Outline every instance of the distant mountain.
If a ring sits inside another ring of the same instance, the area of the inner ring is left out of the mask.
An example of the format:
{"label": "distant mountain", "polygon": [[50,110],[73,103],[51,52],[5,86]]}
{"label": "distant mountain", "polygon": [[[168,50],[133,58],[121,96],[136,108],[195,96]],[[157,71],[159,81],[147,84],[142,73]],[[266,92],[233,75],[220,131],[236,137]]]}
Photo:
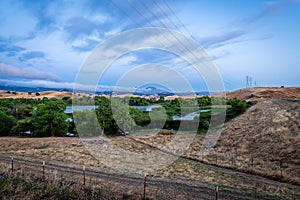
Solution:
{"label": "distant mountain", "polygon": [[0,90],[12,91],[21,92],[31,92],[35,93],[35,92],[52,91],[68,91],[70,92],[74,90],[70,89],[58,88],[53,88],[37,87],[24,87],[20,86],[6,85],[0,85]]}
{"label": "distant mountain", "polygon": [[[133,93],[131,89],[121,88],[118,90],[113,88],[115,87],[111,86],[99,86],[97,89],[96,94],[107,94],[105,95],[114,94],[119,94],[134,93],[132,94],[141,96],[145,95],[148,96],[158,94],[156,95],[163,96],[170,96],[174,95],[185,96],[196,94],[197,95],[209,95],[209,92],[204,91],[200,92],[188,92],[174,93],[170,91],[163,88],[157,88],[152,86],[144,88],[137,88]],[[61,88],[55,88],[35,87],[27,87],[8,85],[0,85],[0,90],[12,91],[21,92],[29,92],[36,93],[34,92],[52,91],[56,91],[73,92],[73,89]],[[91,91],[87,91],[85,92],[91,93]],[[80,92],[84,92],[86,91],[82,91]]]}
{"label": "distant mountain", "polygon": [[137,88],[135,92],[132,94],[139,95],[148,95],[146,96],[157,94],[160,96],[170,96],[175,94],[171,92],[160,88],[153,87],[151,86],[152,87],[141,88]]}

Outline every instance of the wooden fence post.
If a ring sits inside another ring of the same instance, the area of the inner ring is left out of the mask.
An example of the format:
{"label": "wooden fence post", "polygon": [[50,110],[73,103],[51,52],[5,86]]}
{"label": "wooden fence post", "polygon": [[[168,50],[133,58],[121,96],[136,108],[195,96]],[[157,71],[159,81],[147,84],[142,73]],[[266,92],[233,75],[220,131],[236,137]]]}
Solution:
{"label": "wooden fence post", "polygon": [[11,170],[13,173],[14,169],[14,159],[15,158],[11,157]]}
{"label": "wooden fence post", "polygon": [[85,166],[83,166],[83,177],[84,181],[83,185],[85,185],[86,180],[85,173]]}
{"label": "wooden fence post", "polygon": [[280,168],[281,178],[283,176],[282,163],[282,161],[280,161],[279,165],[280,163]]}
{"label": "wooden fence post", "polygon": [[146,197],[146,186],[147,178],[147,174],[145,174],[144,177],[144,185],[143,198],[144,200]]}
{"label": "wooden fence post", "polygon": [[215,188],[215,193],[216,191],[215,196],[215,200],[218,200],[218,190],[219,192],[218,184]]}
{"label": "wooden fence post", "polygon": [[42,164],[43,170],[43,179],[45,175],[45,161],[43,161],[43,166]]}

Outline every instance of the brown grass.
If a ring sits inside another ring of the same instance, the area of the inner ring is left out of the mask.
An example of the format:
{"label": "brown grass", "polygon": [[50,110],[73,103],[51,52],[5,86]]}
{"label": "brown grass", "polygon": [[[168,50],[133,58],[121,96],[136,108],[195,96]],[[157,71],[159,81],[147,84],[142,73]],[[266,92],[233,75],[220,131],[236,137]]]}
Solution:
{"label": "brown grass", "polygon": [[[273,179],[300,185],[300,122],[299,118],[300,106],[300,101],[273,99],[259,102],[250,108],[247,112],[225,124],[224,129],[215,147],[210,151],[209,155],[203,157],[200,152],[204,136],[198,134],[184,156],[193,159],[219,166],[271,178]],[[161,148],[171,141],[174,136],[155,134],[151,137],[139,136],[134,136],[134,140],[160,148]],[[174,152],[170,148],[169,152]]]}
{"label": "brown grass", "polygon": [[300,87],[289,87],[285,88],[273,87],[256,87],[254,88],[247,88],[227,93],[226,92],[226,97],[230,99],[236,98],[240,99],[249,100],[255,100],[275,98],[293,98],[300,99]]}
{"label": "brown grass", "polygon": [[[104,157],[98,160],[91,156],[82,144],[80,139],[74,138],[19,138],[5,137],[0,139],[0,154],[8,154],[16,156],[25,156],[27,160],[45,160],[47,162],[63,164],[65,166],[80,166],[85,165],[92,169],[109,172],[118,173],[130,173],[125,171],[116,171],[109,168],[101,163],[101,159],[108,159]],[[210,184],[217,184],[227,186],[240,188],[241,187],[255,190],[258,192],[266,192],[274,195],[280,187],[282,191],[277,194],[289,194],[295,190],[294,186],[282,184],[275,182],[262,180],[249,176],[239,175],[233,172],[224,170],[207,165],[203,165],[199,163],[191,160],[181,159],[168,166],[164,166],[148,175],[162,178],[181,179],[186,179],[186,181],[204,181]],[[117,145],[122,149],[134,152],[152,152],[151,148],[126,137],[117,137],[115,138],[111,138],[112,142]],[[166,142],[174,136],[167,136],[156,134],[152,137],[152,141],[154,138],[171,137],[163,141]],[[197,137],[194,143],[199,145],[201,142],[201,137]],[[140,160],[132,160],[129,162],[135,163],[139,165]],[[110,152],[110,157],[116,155],[120,152]],[[142,170],[138,175],[142,177],[144,172]],[[224,166],[231,167],[230,164],[224,164]],[[30,170],[25,170],[25,172],[30,172]],[[223,163],[220,159],[219,163]]]}
{"label": "brown grass", "polygon": [[[34,98],[34,99],[47,97],[48,98],[56,98],[60,99],[64,97],[73,97],[73,93],[71,92],[50,91],[38,92],[40,95],[37,96],[34,92],[30,94],[27,92],[16,92],[15,94],[11,92],[12,93],[6,93],[8,92],[4,90],[0,90],[0,98],[15,98],[13,99],[20,98]],[[77,96],[89,96],[88,94],[80,93],[76,93]]]}

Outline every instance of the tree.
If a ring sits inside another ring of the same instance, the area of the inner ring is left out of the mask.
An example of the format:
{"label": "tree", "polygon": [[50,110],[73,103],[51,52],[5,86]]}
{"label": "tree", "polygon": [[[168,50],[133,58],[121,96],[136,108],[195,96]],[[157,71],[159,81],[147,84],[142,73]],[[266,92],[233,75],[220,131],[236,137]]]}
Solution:
{"label": "tree", "polygon": [[206,106],[210,106],[212,104],[212,100],[211,99],[209,96],[205,96],[203,97],[197,98],[199,106],[201,107]]}
{"label": "tree", "polygon": [[165,100],[163,99],[165,99],[164,96],[160,96],[157,102],[160,103],[164,103]]}
{"label": "tree", "polygon": [[22,119],[24,119],[32,116],[33,107],[31,105],[27,104],[20,104],[15,106],[15,110],[14,115],[17,120]]}
{"label": "tree", "polygon": [[102,130],[102,135],[104,134],[109,135],[113,135],[118,131],[118,127],[113,117],[113,114],[111,108],[111,104],[110,100],[102,96],[95,99],[95,104],[99,106],[96,110],[97,117],[99,122],[99,124]]}
{"label": "tree", "polygon": [[61,100],[50,100],[42,104],[38,104],[36,110],[34,114],[34,123],[35,131],[45,133],[48,135],[55,136],[63,136],[66,132],[68,129],[68,125],[66,121],[67,116],[64,112],[64,111],[66,107],[63,101]]}
{"label": "tree", "polygon": [[129,101],[129,105],[141,106],[145,106],[150,104],[149,103],[147,99],[139,97],[130,97]]}
{"label": "tree", "polygon": [[117,98],[113,98],[112,100],[112,104],[111,108],[112,110],[113,116],[119,127],[120,128],[124,131],[130,130],[135,124],[135,123],[130,114],[130,108],[128,104],[122,103],[121,99]]}
{"label": "tree", "polygon": [[132,108],[131,106],[130,111],[130,115],[132,119],[134,119],[136,125],[143,127],[144,126],[150,123],[151,120],[149,116],[149,113],[144,114],[143,111],[140,110],[136,108]]}
{"label": "tree", "polygon": [[98,122],[97,117],[94,110],[84,110],[82,111],[75,111],[73,112],[73,116],[75,120],[75,125],[78,133],[80,137],[86,137],[99,136],[101,132]]}
{"label": "tree", "polygon": [[28,118],[24,119],[18,120],[16,125],[12,128],[13,132],[18,133],[24,132],[26,131],[30,131],[32,134],[34,131],[33,118]]}
{"label": "tree", "polygon": [[7,115],[5,112],[1,111],[0,112],[0,136],[4,136],[9,135],[11,131],[13,126],[15,125],[16,121],[14,118],[14,117]]}

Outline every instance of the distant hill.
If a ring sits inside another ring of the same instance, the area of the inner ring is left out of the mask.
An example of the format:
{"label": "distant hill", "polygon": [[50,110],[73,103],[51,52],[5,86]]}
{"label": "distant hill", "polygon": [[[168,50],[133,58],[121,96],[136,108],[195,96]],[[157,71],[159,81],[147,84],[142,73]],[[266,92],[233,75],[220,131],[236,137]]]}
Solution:
{"label": "distant hill", "polygon": [[225,124],[217,144],[208,157],[209,160],[213,161],[217,159],[218,165],[224,166],[228,166],[246,171],[253,172],[265,176],[271,177],[300,185],[300,120],[299,116],[300,112],[300,100],[296,99],[265,99],[258,102],[243,114]]}
{"label": "distant hill", "polygon": [[[174,95],[185,96],[194,95],[194,94],[203,96],[211,94],[209,92],[205,91],[186,92],[176,93],[170,91],[170,90],[162,88],[152,87],[138,88],[132,93],[132,90],[126,90],[126,88],[122,88],[121,90],[117,91],[111,86],[99,86],[96,91],[95,94],[100,95],[109,95],[113,94],[122,95],[131,93],[134,95],[142,96],[146,95],[147,96],[153,95],[166,96],[170,96]],[[60,88],[56,88],[34,87],[27,87],[8,85],[0,85],[0,91],[2,90],[1,94],[3,95],[1,97],[10,97],[14,98],[14,97],[18,98],[14,95],[9,95],[5,94],[7,91],[12,92],[16,92],[20,94],[22,93],[38,93],[42,94],[42,92],[48,92],[46,96],[49,95],[49,91],[58,92],[68,92],[72,93],[73,89]],[[85,91],[84,90],[76,92],[83,93],[91,94],[94,92],[89,91]],[[31,96],[26,96],[25,94],[20,98],[32,98],[32,94]],[[44,96],[40,96],[39,98],[43,97]]]}
{"label": "distant hill", "polygon": [[17,92],[32,92],[32,93],[48,91],[70,91],[68,92],[73,91],[70,89],[56,88],[35,87],[25,87],[21,86],[5,85],[0,85],[0,90],[2,90],[14,92],[14,91]]}
{"label": "distant hill", "polygon": [[[34,92],[14,92],[8,92],[8,90],[0,90],[0,98],[41,98],[45,97],[50,98],[59,98],[68,97],[72,97],[72,92],[58,91],[52,91]],[[38,92],[38,96],[37,94]]]}
{"label": "distant hill", "polygon": [[300,99],[300,87],[289,87],[285,88],[271,87],[256,87],[252,88],[246,88],[227,93],[226,96],[227,98],[231,99],[235,98],[247,100],[254,100],[266,98],[293,98]]}

